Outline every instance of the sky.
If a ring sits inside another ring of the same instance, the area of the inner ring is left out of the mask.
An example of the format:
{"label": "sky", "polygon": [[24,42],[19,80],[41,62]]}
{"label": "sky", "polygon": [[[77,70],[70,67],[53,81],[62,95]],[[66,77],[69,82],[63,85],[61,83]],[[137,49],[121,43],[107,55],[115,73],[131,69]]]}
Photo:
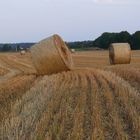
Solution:
{"label": "sky", "polygon": [[126,31],[133,33],[138,30],[140,30],[140,0],[0,0],[0,43],[28,42],[37,42],[41,40],[54,34],[59,34],[66,41],[94,40],[104,32],[115,32]]}

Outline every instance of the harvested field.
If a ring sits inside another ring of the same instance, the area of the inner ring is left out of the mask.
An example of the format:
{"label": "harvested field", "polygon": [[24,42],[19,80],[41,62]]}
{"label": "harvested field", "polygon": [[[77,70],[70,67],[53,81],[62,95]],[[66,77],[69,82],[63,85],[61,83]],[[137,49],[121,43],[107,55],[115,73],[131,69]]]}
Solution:
{"label": "harvested field", "polygon": [[[3,134],[8,134],[9,138],[13,137],[13,140],[18,136],[22,139],[26,138],[29,139],[96,139],[99,137],[102,139],[126,139],[124,138],[138,139],[139,130],[140,126],[139,119],[140,112],[138,112],[140,108],[140,102],[139,95],[135,89],[122,79],[114,75],[113,73],[97,70],[89,71],[91,70],[79,70],[77,71],[69,72],[51,76],[46,76],[38,83],[32,88],[23,95],[23,97],[18,100],[13,107],[13,109],[8,118],[3,122],[1,127],[3,131]],[[8,138],[3,135],[3,138]]]}
{"label": "harvested field", "polygon": [[9,113],[9,112],[12,108],[13,105],[16,99],[17,101],[20,97],[21,99],[22,94],[26,93],[24,92],[26,91],[30,88],[35,79],[35,76],[23,76],[19,75],[19,76],[14,77],[1,83],[0,86],[0,123],[3,119],[3,118],[7,116],[6,114]]}
{"label": "harvested field", "polygon": [[21,73],[24,74],[28,75],[29,74],[35,74],[36,72],[32,64],[31,59],[31,55],[28,53],[25,54],[27,55],[21,56],[20,54],[10,53],[12,54],[8,53],[10,54],[2,54],[0,55],[0,59],[4,64],[6,66],[10,69],[13,69],[11,70],[15,69]]}
{"label": "harvested field", "polygon": [[0,67],[0,76],[2,76],[8,73],[8,70],[2,67]]}
{"label": "harvested field", "polygon": [[16,71],[16,75],[12,75],[9,77],[0,80],[0,140],[83,140],[140,140],[140,51],[132,51],[132,60],[131,64],[119,65],[110,65],[109,62],[108,51],[88,51],[86,52],[76,52],[72,54],[74,62],[74,70],[68,72],[64,72],[47,76],[35,77],[36,72],[32,64],[31,58],[29,53],[19,57],[20,54],[12,53],[6,54],[0,54],[0,64],[5,67],[10,71]]}
{"label": "harvested field", "polygon": [[112,72],[121,77],[125,80],[129,82],[131,86],[136,88],[140,93],[140,69],[138,68],[126,66],[122,67],[124,66],[116,66],[115,68],[115,66],[109,69],[108,67],[106,70],[112,71]]}
{"label": "harvested field", "polygon": [[[77,52],[73,54],[74,61],[75,67],[82,68],[87,68],[85,67],[92,68],[99,68],[112,67],[114,67],[110,65],[109,58],[109,52],[107,51],[86,51],[81,52]],[[140,51],[132,51],[132,57],[131,64],[119,65],[122,66],[135,67],[140,68]]]}

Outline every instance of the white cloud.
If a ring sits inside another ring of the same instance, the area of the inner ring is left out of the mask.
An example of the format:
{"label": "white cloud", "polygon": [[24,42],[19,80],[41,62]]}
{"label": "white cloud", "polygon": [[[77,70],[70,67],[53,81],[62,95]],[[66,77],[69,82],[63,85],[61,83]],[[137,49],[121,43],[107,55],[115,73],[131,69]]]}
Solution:
{"label": "white cloud", "polygon": [[[98,5],[137,5],[138,4],[139,5],[140,4],[140,0],[72,0],[68,1],[64,0],[41,0],[49,3],[60,4],[64,4],[62,5],[67,4],[69,4],[73,5],[77,3],[80,4],[89,4],[90,3],[91,5],[91,2]],[[40,0],[36,0],[38,1]]]}
{"label": "white cloud", "polygon": [[92,0],[93,2],[98,3],[112,3],[114,1],[112,0]]}
{"label": "white cloud", "polygon": [[97,4],[140,4],[140,1],[138,0],[90,0],[93,2]]}

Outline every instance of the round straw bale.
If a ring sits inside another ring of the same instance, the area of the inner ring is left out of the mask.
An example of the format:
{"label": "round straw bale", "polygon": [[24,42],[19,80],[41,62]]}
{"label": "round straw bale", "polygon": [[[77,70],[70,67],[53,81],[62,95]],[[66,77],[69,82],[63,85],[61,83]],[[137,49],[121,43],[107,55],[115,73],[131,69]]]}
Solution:
{"label": "round straw bale", "polygon": [[26,51],[25,53],[25,50],[21,50],[20,53],[21,55],[25,55]]}
{"label": "round straw bale", "polygon": [[41,41],[33,46],[32,45],[31,52],[33,63],[39,75],[50,74],[57,73],[63,71],[67,71],[71,69],[72,69],[72,59],[70,50],[68,48],[64,42],[61,38],[61,37],[57,35],[54,35],[50,37]]}
{"label": "round straw bale", "polygon": [[109,52],[110,64],[129,64],[131,60],[131,48],[129,44],[127,43],[112,43],[109,48]]}
{"label": "round straw bale", "polygon": [[74,53],[75,53],[75,49],[71,49],[71,52]]}

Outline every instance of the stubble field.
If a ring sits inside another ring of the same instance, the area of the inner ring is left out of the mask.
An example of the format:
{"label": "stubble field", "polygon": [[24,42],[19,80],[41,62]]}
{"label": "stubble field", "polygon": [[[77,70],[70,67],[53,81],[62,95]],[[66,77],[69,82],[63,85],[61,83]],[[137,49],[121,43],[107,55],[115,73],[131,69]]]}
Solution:
{"label": "stubble field", "polygon": [[140,140],[140,51],[132,51],[132,60],[130,65],[109,65],[108,51],[84,51],[82,52],[73,52],[74,70],[51,75],[37,76],[31,60],[31,57],[29,53],[22,56],[17,53],[0,53],[0,140],[128,140]]}

